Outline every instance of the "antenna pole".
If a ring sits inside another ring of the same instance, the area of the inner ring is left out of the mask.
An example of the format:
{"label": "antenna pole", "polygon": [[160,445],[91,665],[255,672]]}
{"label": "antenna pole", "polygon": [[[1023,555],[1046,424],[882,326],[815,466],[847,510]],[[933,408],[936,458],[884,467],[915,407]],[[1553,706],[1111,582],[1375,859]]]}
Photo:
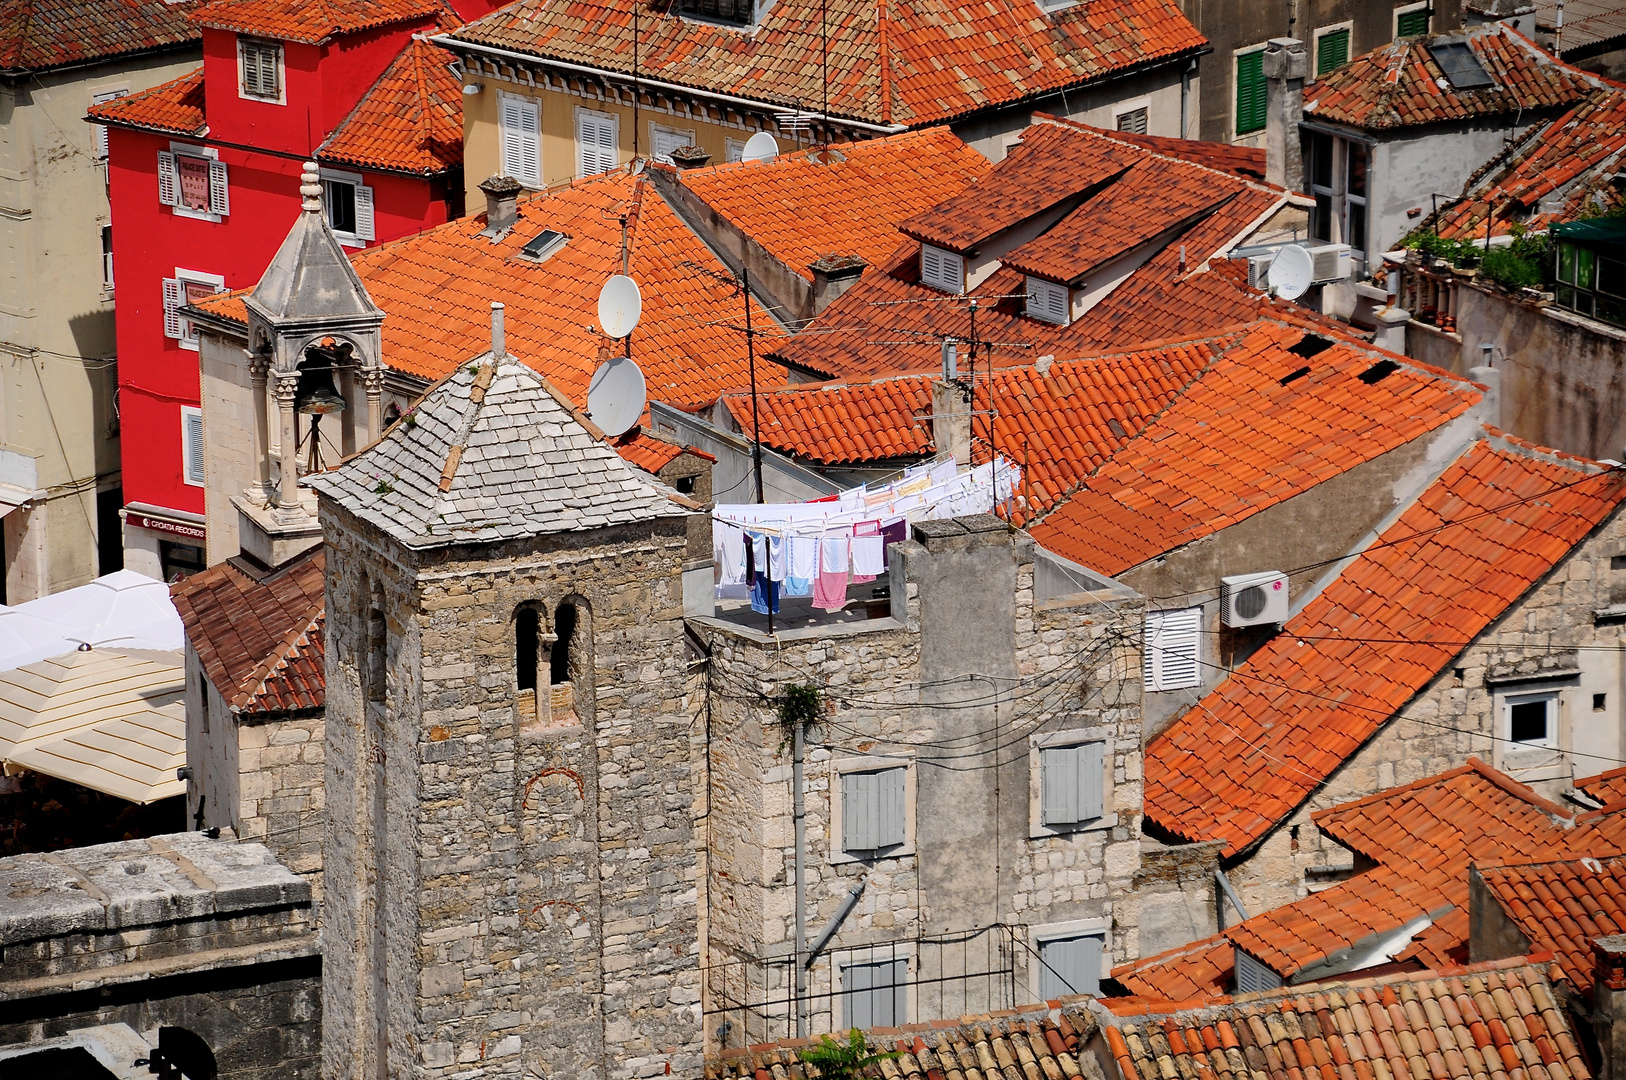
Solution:
{"label": "antenna pole", "polygon": [[[639,6],[640,0],[632,0],[633,58],[633,130],[634,134],[633,143],[632,166],[635,167],[639,150]],[[623,239],[623,250],[625,245]]]}
{"label": "antenna pole", "polygon": [[627,277],[629,261],[627,238],[627,216],[623,214],[619,217],[621,232],[621,274]]}
{"label": "antenna pole", "polygon": [[830,125],[828,97],[828,43],[827,20],[827,0],[820,0],[821,51],[822,124],[824,137],[823,142],[826,153],[830,144]]}
{"label": "antenna pole", "polygon": [[[758,504],[765,504],[765,494],[762,477],[762,467],[755,358],[754,353],[754,331],[751,318],[748,266],[742,265],[742,293],[745,310],[745,333],[747,341],[752,413],[752,457]],[[768,631],[770,636],[774,633],[772,607],[770,602],[767,613]]]}

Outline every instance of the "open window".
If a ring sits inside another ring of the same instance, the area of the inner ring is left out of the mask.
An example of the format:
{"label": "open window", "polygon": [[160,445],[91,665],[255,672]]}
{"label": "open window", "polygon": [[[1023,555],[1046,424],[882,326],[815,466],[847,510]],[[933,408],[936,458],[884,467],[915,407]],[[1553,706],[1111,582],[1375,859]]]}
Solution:
{"label": "open window", "polygon": [[218,222],[230,213],[228,169],[226,165],[218,160],[218,150],[172,142],[169,149],[158,152],[158,175],[160,203],[171,207],[174,215]]}
{"label": "open window", "polygon": [[176,267],[175,277],[162,279],[162,292],[165,336],[175,340],[183,348],[195,351],[200,347],[195,326],[180,314],[180,308],[225,290],[223,276]]}
{"label": "open window", "polygon": [[328,224],[343,245],[360,247],[375,239],[373,188],[363,183],[362,174],[325,169],[320,172],[323,191],[323,205]]}

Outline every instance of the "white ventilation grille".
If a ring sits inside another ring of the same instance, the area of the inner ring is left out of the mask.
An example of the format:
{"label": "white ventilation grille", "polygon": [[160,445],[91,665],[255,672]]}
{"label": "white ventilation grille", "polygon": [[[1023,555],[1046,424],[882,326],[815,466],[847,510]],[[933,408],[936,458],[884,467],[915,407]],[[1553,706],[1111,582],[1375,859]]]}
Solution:
{"label": "white ventilation grille", "polygon": [[921,251],[921,280],[923,284],[952,293],[961,293],[964,288],[964,259],[961,255],[923,243]]}
{"label": "white ventilation grille", "polygon": [[1030,276],[1026,277],[1027,299],[1026,311],[1028,316],[1059,325],[1066,325],[1069,321],[1069,291],[1067,287],[1041,278]]}

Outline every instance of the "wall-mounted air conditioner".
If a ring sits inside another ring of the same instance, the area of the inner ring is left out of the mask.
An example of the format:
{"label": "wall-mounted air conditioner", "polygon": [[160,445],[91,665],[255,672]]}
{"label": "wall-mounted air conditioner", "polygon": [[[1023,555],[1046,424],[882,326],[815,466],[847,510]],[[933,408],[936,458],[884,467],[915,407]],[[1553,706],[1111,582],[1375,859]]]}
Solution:
{"label": "wall-mounted air conditioner", "polygon": [[1353,272],[1353,260],[1350,246],[1345,244],[1323,244],[1309,248],[1314,267],[1312,279],[1314,283],[1320,283],[1347,280]]}
{"label": "wall-mounted air conditioner", "polygon": [[1263,572],[1222,578],[1221,601],[1221,618],[1224,625],[1231,627],[1241,627],[1284,622],[1288,616],[1288,576],[1278,571]]}
{"label": "wall-mounted air conditioner", "polygon": [[1263,290],[1268,288],[1267,277],[1270,265],[1275,257],[1275,252],[1268,254],[1251,256],[1248,260],[1249,287]]}

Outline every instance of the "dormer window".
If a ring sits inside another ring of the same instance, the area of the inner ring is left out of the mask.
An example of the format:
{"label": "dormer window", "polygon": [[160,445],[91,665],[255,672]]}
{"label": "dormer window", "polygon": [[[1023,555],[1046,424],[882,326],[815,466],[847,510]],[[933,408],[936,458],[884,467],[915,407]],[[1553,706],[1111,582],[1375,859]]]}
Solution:
{"label": "dormer window", "polygon": [[680,14],[741,27],[753,26],[755,19],[755,0],[679,0]]}
{"label": "dormer window", "polygon": [[1030,317],[1059,325],[1067,325],[1069,321],[1069,291],[1067,287],[1038,277],[1026,276],[1026,312]]}
{"label": "dormer window", "polygon": [[956,295],[964,291],[965,265],[963,256],[923,243],[921,250],[921,283]]}
{"label": "dormer window", "polygon": [[283,51],[281,43],[239,36],[238,41],[240,65],[240,89],[243,97],[267,101],[282,102]]}

